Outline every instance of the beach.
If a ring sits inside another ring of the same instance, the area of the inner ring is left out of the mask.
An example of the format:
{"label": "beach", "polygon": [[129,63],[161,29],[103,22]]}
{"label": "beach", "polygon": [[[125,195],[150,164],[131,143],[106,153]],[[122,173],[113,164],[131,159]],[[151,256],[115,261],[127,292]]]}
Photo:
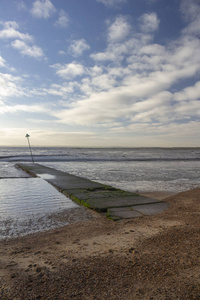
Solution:
{"label": "beach", "polygon": [[95,218],[52,230],[1,241],[0,246],[1,259],[0,270],[1,289],[0,294],[1,299],[200,299],[200,216],[200,189],[198,188],[168,197],[164,194],[157,194],[158,198],[170,203],[170,208],[155,216],[147,216],[117,223],[91,212]]}

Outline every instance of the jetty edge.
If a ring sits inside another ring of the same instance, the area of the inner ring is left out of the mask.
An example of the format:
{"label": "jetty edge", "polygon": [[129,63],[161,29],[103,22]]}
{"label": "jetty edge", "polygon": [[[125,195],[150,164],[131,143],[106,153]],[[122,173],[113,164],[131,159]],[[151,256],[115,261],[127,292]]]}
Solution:
{"label": "jetty edge", "polygon": [[19,163],[15,165],[34,177],[39,177],[45,180],[70,199],[82,205],[99,213],[106,214],[106,217],[115,221],[119,221],[125,219],[130,219],[145,216],[157,215],[169,207],[169,204],[165,202],[157,200],[134,193],[115,188],[111,186],[102,184],[85,178],[74,175],[35,163],[34,164],[28,163]]}

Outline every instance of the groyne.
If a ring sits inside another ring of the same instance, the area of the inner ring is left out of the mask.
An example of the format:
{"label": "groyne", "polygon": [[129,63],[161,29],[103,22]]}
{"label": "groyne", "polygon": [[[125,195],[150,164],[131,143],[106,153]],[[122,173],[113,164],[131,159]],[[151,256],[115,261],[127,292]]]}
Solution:
{"label": "groyne", "polygon": [[113,220],[118,221],[124,219],[136,218],[139,217],[153,215],[157,214],[168,208],[169,204],[147,197],[135,193],[129,192],[106,185],[77,176],[51,168],[39,164],[23,163],[18,163],[17,166],[34,177],[41,177],[52,185],[69,198],[84,206],[97,212],[106,214],[107,217]]}

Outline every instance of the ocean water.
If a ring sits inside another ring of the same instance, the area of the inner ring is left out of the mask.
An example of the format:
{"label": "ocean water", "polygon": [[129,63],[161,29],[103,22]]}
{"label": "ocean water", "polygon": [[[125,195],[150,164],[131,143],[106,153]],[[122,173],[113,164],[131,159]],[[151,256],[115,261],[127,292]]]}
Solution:
{"label": "ocean water", "polygon": [[[140,193],[147,192],[157,192],[161,191],[172,192],[178,192],[188,190],[200,186],[200,148],[132,148],[96,149],[53,147],[37,147],[32,149],[33,153],[34,161],[38,163],[93,180],[112,185],[126,190],[135,191]],[[32,162],[28,148],[18,147],[0,147],[0,178],[5,177],[24,177],[29,175],[15,168],[16,163],[22,161]]]}
{"label": "ocean water", "polygon": [[[129,191],[140,193],[153,193],[157,192],[176,193],[192,189],[200,186],[200,148],[129,148],[97,149],[53,147],[36,147],[32,149],[34,161],[41,164],[66,172]],[[67,218],[62,224],[58,222],[58,218],[53,218],[54,222],[49,220],[58,213],[62,213],[72,209],[76,210],[75,204],[57,191],[42,179],[32,178],[14,165],[18,162],[32,162],[28,148],[18,147],[0,147],[0,238],[5,237],[19,235],[52,228],[68,224]],[[39,190],[36,194],[30,189],[35,185],[34,190]],[[47,194],[50,195],[51,200],[43,196]],[[27,195],[31,195],[32,206],[30,204],[30,199]],[[44,219],[48,217],[48,222]],[[7,200],[5,204],[5,196]],[[44,225],[39,226],[40,223]]]}

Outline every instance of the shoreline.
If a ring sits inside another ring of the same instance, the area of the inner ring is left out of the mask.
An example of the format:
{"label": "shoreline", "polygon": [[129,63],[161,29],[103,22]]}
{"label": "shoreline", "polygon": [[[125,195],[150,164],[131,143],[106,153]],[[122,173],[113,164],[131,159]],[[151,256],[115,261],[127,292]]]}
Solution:
{"label": "shoreline", "polygon": [[[44,232],[48,234],[49,231],[55,230],[60,228],[78,223],[81,223],[91,219],[98,218],[101,216],[93,210],[87,208],[75,202],[78,206],[74,208],[70,208],[62,210],[61,212],[47,213],[45,218],[39,217],[38,221],[30,219],[25,222],[23,220],[23,226],[27,227],[23,229],[21,233],[17,230],[16,231],[12,236],[9,236],[9,231],[11,231],[11,227],[4,229],[0,236],[0,242],[4,240],[10,240],[14,239]],[[175,193],[163,192],[150,192],[148,193],[142,193],[138,195],[153,198],[151,199],[162,200],[174,194]],[[38,224],[41,229],[35,230],[33,226],[33,222]],[[51,225],[45,226],[45,222],[47,222]],[[28,222],[31,224],[28,229]],[[18,224],[13,225],[17,228]],[[61,225],[56,226],[56,223]],[[12,219],[9,220],[12,222]]]}
{"label": "shoreline", "polygon": [[[170,208],[156,216],[138,218],[133,220],[125,220],[121,223],[117,223],[100,216],[96,218],[48,231],[2,241],[0,243],[1,262],[0,267],[1,299],[111,299],[162,299],[178,299],[199,299],[200,291],[200,259],[199,255],[200,243],[199,239],[200,229],[199,214],[200,188],[167,197],[164,201],[170,204]],[[166,195],[160,194],[156,197],[165,197]]]}

